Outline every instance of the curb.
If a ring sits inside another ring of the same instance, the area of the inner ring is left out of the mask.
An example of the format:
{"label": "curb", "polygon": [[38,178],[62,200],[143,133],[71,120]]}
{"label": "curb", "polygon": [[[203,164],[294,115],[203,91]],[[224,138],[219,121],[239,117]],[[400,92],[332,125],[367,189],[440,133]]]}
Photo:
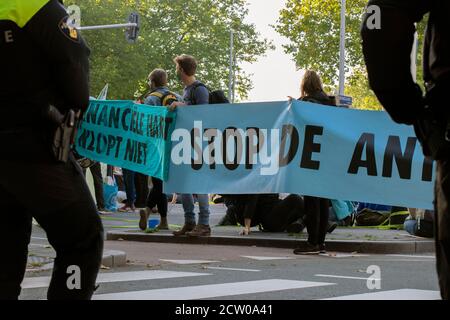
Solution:
{"label": "curb", "polygon": [[[127,262],[126,253],[121,251],[111,250],[104,250],[101,265],[108,268],[118,267],[125,266]],[[27,268],[25,272],[38,272],[52,270],[54,266],[54,259],[52,258],[44,265],[37,268]],[[40,260],[46,261],[46,258],[35,256],[33,260],[37,261]]]}
{"label": "curb", "polygon": [[102,265],[109,268],[116,267],[125,266],[127,262],[126,255],[126,253],[121,251],[111,250],[104,250],[103,255],[102,261]]}
{"label": "curb", "polygon": [[[302,247],[306,244],[306,240],[290,239],[283,239],[255,237],[242,237],[216,236],[192,238],[185,236],[176,237],[170,234],[152,234],[140,233],[116,232],[108,231],[106,239],[115,241],[120,240],[143,242],[186,244],[213,245],[246,246],[268,247],[290,249]],[[337,240],[330,240],[326,242],[327,249],[332,251],[380,254],[418,254],[434,252],[435,248],[434,241],[429,240],[417,241],[373,241]]]}

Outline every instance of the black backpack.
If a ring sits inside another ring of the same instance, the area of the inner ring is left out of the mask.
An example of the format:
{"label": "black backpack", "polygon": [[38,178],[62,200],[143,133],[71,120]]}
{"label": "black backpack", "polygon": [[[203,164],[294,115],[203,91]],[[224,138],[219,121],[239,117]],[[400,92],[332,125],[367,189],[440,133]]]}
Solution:
{"label": "black backpack", "polygon": [[226,104],[230,103],[224,92],[225,91],[219,90],[211,91],[207,86],[200,82],[198,82],[193,88],[191,92],[191,98],[190,100],[194,103],[192,104],[196,104],[195,97],[195,91],[198,87],[202,86],[206,88],[208,90],[209,94],[209,104]]}

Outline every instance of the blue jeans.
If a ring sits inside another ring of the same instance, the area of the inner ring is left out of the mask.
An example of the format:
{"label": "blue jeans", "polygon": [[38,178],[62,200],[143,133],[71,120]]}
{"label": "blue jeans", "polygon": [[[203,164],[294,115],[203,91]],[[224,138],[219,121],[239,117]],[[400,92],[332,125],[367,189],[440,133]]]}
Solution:
{"label": "blue jeans", "polygon": [[134,205],[136,198],[135,177],[135,172],[126,169],[122,169],[125,186],[125,189],[127,197],[127,205],[131,206]]}
{"label": "blue jeans", "polygon": [[409,234],[413,235],[417,234],[416,233],[417,220],[416,219],[412,219],[410,220],[406,220],[404,223],[404,228]]}
{"label": "blue jeans", "polygon": [[[183,207],[185,215],[185,224],[196,224],[195,218],[194,207],[194,198],[192,194],[182,194],[181,197]],[[207,194],[199,194],[197,196],[199,204],[199,208],[200,210],[199,215],[198,224],[209,225],[209,217],[210,213],[209,206],[209,198]]]}

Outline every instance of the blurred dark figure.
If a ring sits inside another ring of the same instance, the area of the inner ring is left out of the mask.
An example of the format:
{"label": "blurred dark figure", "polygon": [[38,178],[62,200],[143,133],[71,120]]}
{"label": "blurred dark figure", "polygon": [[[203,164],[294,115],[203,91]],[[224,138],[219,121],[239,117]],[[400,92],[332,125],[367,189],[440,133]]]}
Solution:
{"label": "blurred dark figure", "polygon": [[57,253],[47,295],[47,299],[90,299],[95,289],[96,278],[101,264],[103,248],[103,227],[81,169],[70,149],[70,140],[62,142],[63,148],[55,147],[55,136],[68,128],[74,128],[74,118],[65,124],[73,123],[63,129],[63,123],[48,113],[73,115],[88,108],[89,100],[89,49],[77,30],[68,24],[68,15],[64,7],[56,0],[1,0],[0,6],[0,144],[2,151],[0,165],[3,169],[0,178],[0,193],[2,228],[0,235],[0,250],[5,257],[0,264],[0,299],[18,299],[27,264],[28,250],[32,228],[32,217],[45,230],[48,240]]}
{"label": "blurred dark figure", "polygon": [[[450,0],[372,0],[368,5],[377,5],[381,12],[378,28],[373,22],[376,17],[373,13],[366,13],[362,26],[363,51],[368,72],[370,84],[378,98],[394,121],[404,124],[413,125],[425,155],[437,161],[437,170],[435,196],[435,211],[437,215],[435,221],[437,268],[442,298],[449,299],[450,295],[450,191],[450,113],[449,102],[446,94],[450,89]],[[429,17],[424,46],[424,78],[426,85],[426,93],[424,98],[421,88],[414,82],[411,70],[411,53],[416,29],[414,24],[422,20],[428,12]]]}

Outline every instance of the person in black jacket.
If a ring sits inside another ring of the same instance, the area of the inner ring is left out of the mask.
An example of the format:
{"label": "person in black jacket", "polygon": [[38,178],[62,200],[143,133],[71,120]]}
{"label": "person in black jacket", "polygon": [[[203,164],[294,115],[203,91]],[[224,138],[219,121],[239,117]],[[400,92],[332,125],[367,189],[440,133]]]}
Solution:
{"label": "person in black jacket", "polygon": [[95,289],[95,283],[101,262],[103,249],[103,228],[93,200],[84,178],[82,170],[71,153],[67,162],[59,161],[52,151],[53,136],[58,125],[50,120],[50,110],[58,110],[63,115],[71,109],[85,111],[89,103],[88,62],[89,50],[77,30],[67,24],[68,14],[58,0],[1,0],[0,5],[0,144],[2,151],[0,165],[3,169],[0,178],[0,193],[2,228],[0,235],[0,250],[5,258],[0,265],[0,299],[17,299],[21,291],[20,285],[24,277],[33,217],[46,232],[48,240],[56,251],[53,273],[47,295],[47,299],[90,299]]}
{"label": "person in black jacket", "polygon": [[240,195],[223,195],[228,206],[227,213],[235,219],[243,228],[240,235],[249,235],[251,232],[251,227],[260,226],[263,231],[272,232],[283,232],[290,228],[292,229],[292,232],[300,232],[304,227],[302,220],[304,216],[304,205],[302,197],[295,195],[289,195],[284,199],[280,199],[278,194],[244,194]]}
{"label": "person in black jacket", "polygon": [[[325,239],[327,231],[330,230],[329,221],[329,211],[330,203],[329,199],[309,196],[304,197],[306,217],[305,221],[306,223],[308,234],[308,240],[305,246],[294,249],[294,254],[314,254],[325,253]],[[330,97],[324,92],[322,82],[319,76],[315,71],[307,70],[303,78],[301,85],[301,96],[299,100],[324,105],[335,106],[336,104],[334,97]]]}
{"label": "person in black jacket", "polygon": [[[447,96],[450,89],[450,0],[371,0],[369,5],[379,9],[379,17],[374,16],[374,13],[369,11],[365,16],[362,25],[363,52],[368,72],[370,85],[380,101],[393,120],[399,123],[413,125],[425,155],[437,161],[435,197],[435,208],[436,216],[435,223],[437,268],[442,299],[450,299],[450,147],[450,110]],[[426,86],[426,96],[424,97],[421,89],[414,80],[411,71],[411,56],[416,28],[414,24],[422,20],[428,12],[429,17],[424,46],[424,79]],[[373,20],[379,19],[379,27]]]}

